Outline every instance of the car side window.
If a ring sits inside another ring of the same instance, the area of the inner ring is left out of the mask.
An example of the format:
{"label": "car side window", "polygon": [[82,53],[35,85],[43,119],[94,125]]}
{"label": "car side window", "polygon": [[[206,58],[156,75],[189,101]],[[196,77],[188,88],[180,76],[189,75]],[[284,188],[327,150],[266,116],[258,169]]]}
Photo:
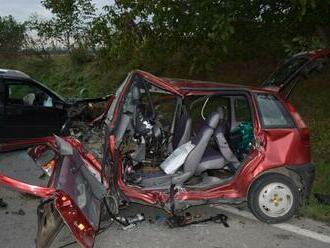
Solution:
{"label": "car side window", "polygon": [[53,106],[53,100],[47,93],[36,87],[26,84],[18,84],[14,83],[16,84],[7,84],[7,104],[21,105],[28,106],[54,107]]}
{"label": "car side window", "polygon": [[256,98],[259,107],[259,111],[263,128],[292,128],[294,127],[294,123],[289,114],[280,101],[275,97],[271,95],[267,94],[257,94]]}

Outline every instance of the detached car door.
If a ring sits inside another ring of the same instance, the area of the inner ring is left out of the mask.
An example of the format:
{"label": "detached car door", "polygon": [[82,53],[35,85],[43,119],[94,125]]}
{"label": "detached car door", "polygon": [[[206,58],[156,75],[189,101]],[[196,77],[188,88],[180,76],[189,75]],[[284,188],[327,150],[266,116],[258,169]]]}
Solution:
{"label": "detached car door", "polygon": [[38,219],[38,230],[36,239],[36,246],[42,248],[50,247],[54,240],[65,224],[67,226],[80,246],[89,248],[93,247],[95,236],[99,228],[101,204],[106,192],[106,188],[101,182],[101,166],[95,163],[95,158],[89,153],[85,151],[77,140],[68,138],[64,139],[57,136],[48,137],[47,144],[35,147],[28,153],[36,163],[49,177],[47,187],[34,185],[25,182],[16,178],[9,177],[0,171],[0,186],[4,185],[15,190],[39,197],[43,200],[37,209]]}
{"label": "detached car door", "polygon": [[4,91],[4,99],[2,119],[0,129],[1,142],[12,141],[16,140],[34,138],[47,136],[58,133],[65,120],[65,115],[64,104],[58,104],[59,100],[49,92],[38,85],[30,81],[6,79],[3,79]]}
{"label": "detached car door", "polygon": [[53,196],[40,204],[38,208],[38,231],[36,239],[36,246],[44,248],[49,247],[65,223],[80,246],[88,248],[93,247],[95,236],[99,228],[101,205],[102,200],[106,193],[104,185],[100,181],[100,174],[89,164],[81,153],[69,143],[63,139],[56,137],[57,142],[59,149],[60,159],[58,164],[55,168],[50,179],[49,185],[56,190]]}

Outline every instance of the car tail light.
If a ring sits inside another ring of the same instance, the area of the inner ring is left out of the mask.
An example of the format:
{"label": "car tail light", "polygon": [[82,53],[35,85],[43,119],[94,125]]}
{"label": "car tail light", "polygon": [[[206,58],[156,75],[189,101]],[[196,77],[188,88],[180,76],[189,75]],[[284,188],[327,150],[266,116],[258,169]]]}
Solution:
{"label": "car tail light", "polygon": [[302,128],[300,131],[301,137],[303,141],[309,144],[310,140],[310,132],[308,128]]}
{"label": "car tail light", "polygon": [[[307,127],[305,123],[299,114],[296,110],[294,106],[287,100],[288,101],[285,101],[287,108],[295,122],[298,128],[304,129],[308,128]],[[308,135],[309,137],[309,132],[307,129]]]}

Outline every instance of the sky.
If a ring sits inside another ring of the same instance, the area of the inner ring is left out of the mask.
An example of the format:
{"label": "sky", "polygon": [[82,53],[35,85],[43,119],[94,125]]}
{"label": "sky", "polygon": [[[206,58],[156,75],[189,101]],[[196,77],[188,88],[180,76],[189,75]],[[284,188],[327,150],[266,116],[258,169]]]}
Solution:
{"label": "sky", "polygon": [[[41,17],[46,18],[47,18],[51,17],[51,13],[44,8],[41,4],[41,0],[0,0],[0,16],[3,16],[12,15],[17,21],[22,22],[28,20],[28,19],[32,14],[36,14]],[[98,10],[100,11],[103,6],[106,5],[110,4],[114,1],[110,0],[92,0]]]}

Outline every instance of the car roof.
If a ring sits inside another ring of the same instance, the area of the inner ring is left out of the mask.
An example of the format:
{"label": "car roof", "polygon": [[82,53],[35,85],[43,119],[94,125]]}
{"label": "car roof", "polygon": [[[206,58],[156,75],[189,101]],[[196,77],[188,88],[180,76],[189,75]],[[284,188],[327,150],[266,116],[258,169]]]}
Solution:
{"label": "car roof", "polygon": [[188,79],[168,78],[161,78],[164,80],[176,86],[180,91],[185,93],[185,95],[192,94],[203,94],[208,92],[210,93],[214,93],[218,91],[225,90],[242,90],[252,92],[263,92],[272,93],[277,92],[277,88],[263,88],[255,86],[238,84],[234,84],[222,83],[210,81],[192,80]]}
{"label": "car roof", "polygon": [[29,75],[23,72],[17,70],[9,69],[4,69],[0,68],[0,77],[7,79],[20,80],[25,80],[31,82],[32,82],[40,87],[41,87],[54,95],[61,100],[65,102],[65,98],[64,98],[60,95],[45,85],[37,81],[32,79]]}
{"label": "car roof", "polygon": [[20,71],[16,70],[8,69],[4,69],[0,68],[0,77],[17,79],[23,79],[28,80],[26,79],[30,79],[32,78],[28,75]]}

